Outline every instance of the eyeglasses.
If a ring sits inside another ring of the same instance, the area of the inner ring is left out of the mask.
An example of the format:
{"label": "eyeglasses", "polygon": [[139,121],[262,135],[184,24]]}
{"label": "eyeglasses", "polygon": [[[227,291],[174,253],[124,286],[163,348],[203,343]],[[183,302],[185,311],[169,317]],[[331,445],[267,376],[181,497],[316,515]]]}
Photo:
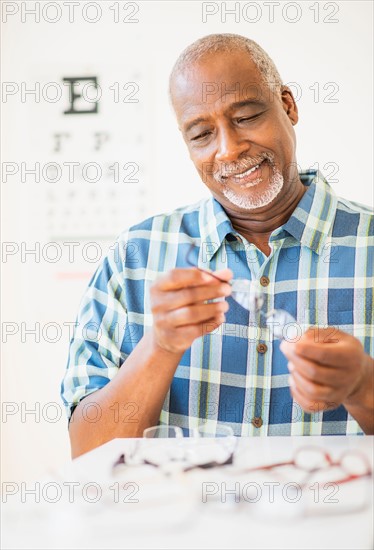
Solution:
{"label": "eyeglasses", "polygon": [[204,273],[208,274],[220,282],[227,283],[232,287],[231,297],[245,309],[249,311],[252,315],[258,314],[265,322],[269,330],[271,336],[275,339],[283,339],[286,334],[288,339],[295,340],[300,334],[300,327],[295,318],[285,310],[281,309],[273,309],[266,313],[262,310],[265,300],[265,296],[259,281],[239,278],[228,281],[222,279],[209,270],[198,267],[191,261],[191,254],[194,247],[192,243],[185,257],[186,263]]}
{"label": "eyeglasses", "polygon": [[[233,482],[229,481],[229,499],[224,495],[226,484],[217,484],[221,489],[203,503],[208,502],[214,513],[224,511],[226,515],[231,510],[235,513],[253,514],[256,519],[267,521],[281,521],[310,516],[321,515],[326,516],[356,513],[367,509],[371,499],[371,485],[364,480],[372,477],[372,468],[366,455],[358,450],[348,450],[335,460],[325,449],[314,446],[304,446],[296,450],[291,459],[253,467],[245,466],[248,460],[245,453],[235,454],[239,438],[235,437],[231,428],[224,425],[217,425],[216,433],[205,424],[192,431],[194,436],[190,438],[183,437],[182,428],[175,426],[155,426],[144,431],[145,437],[137,441],[135,453],[122,454],[113,467],[112,473],[117,472],[117,466],[122,465],[126,468],[133,466],[150,465],[155,468],[155,475],[148,469],[145,480],[159,479],[160,484],[165,477],[177,483],[179,488],[190,489],[192,506],[196,507],[196,495],[201,499],[201,476],[189,478],[187,473],[192,470],[214,468],[228,466],[228,469],[220,470],[218,480],[223,480],[222,475],[235,480],[235,496],[232,492]],[[212,483],[216,471],[212,470],[207,479]],[[252,496],[250,487],[254,487],[256,495]],[[274,472],[275,476],[267,477],[268,472]],[[275,481],[283,478],[284,484]],[[301,477],[298,482],[290,481]],[[264,473],[265,479],[261,476],[260,471]],[[259,474],[251,477],[251,473]],[[164,436],[170,434],[170,439]]]}
{"label": "eyeglasses", "polygon": [[308,476],[303,482],[302,486],[305,486],[311,475],[323,470],[328,470],[337,467],[344,473],[344,476],[334,481],[334,484],[340,485],[363,478],[372,476],[372,471],[369,463],[365,455],[355,450],[351,450],[344,452],[338,460],[333,460],[330,454],[322,448],[311,446],[305,446],[297,450],[291,460],[245,469],[246,472],[267,471],[274,470],[281,467],[289,466],[305,472]]}
{"label": "eyeglasses", "polygon": [[[298,449],[290,460],[254,467],[240,469],[246,476],[250,473],[261,472],[273,472],[279,475],[275,477],[286,479],[288,483],[282,484],[274,481],[272,476],[272,484],[275,488],[271,498],[261,498],[251,510],[256,517],[267,521],[291,519],[319,515],[327,516],[349,514],[361,511],[367,508],[371,500],[371,484],[364,483],[365,478],[372,478],[372,470],[366,455],[357,450],[347,450],[335,461],[327,451],[319,447],[306,446]],[[290,482],[291,472],[299,471],[302,476],[300,482]],[[293,489],[293,495],[285,495],[285,488]],[[280,471],[286,470],[286,466],[290,468],[285,476],[279,476]],[[361,479],[361,483],[351,486],[352,482],[359,482]],[[269,480],[262,485],[269,485]]]}
{"label": "eyeglasses", "polygon": [[167,475],[175,472],[186,472],[197,468],[206,469],[232,464],[238,440],[235,436],[231,427],[221,424],[216,424],[213,429],[204,424],[192,429],[192,437],[184,438],[182,429],[177,426],[156,426],[145,429],[143,433],[143,439],[138,440],[132,453],[126,454],[122,453],[113,465],[113,472],[120,465],[130,466],[143,464],[161,468]]}

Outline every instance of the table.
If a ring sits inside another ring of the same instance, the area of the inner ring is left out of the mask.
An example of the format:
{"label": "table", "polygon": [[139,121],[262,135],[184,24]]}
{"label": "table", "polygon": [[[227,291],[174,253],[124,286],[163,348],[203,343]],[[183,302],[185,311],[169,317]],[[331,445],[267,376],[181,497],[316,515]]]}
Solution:
{"label": "table", "polygon": [[[105,549],[161,548],[180,549],[204,548],[211,549],[371,549],[373,545],[373,479],[369,478],[335,487],[330,484],[325,490],[324,481],[333,481],[334,472],[324,473],[318,484],[310,483],[311,488],[296,490],[305,475],[287,467],[282,473],[244,472],[245,467],[266,464],[290,459],[295,451],[305,445],[324,447],[334,459],[349,449],[359,449],[373,465],[374,436],[347,436],[323,437],[296,437],[239,438],[234,465],[168,475],[153,466],[121,466],[113,472],[112,465],[121,453],[131,453],[137,439],[116,439],[72,461],[35,484],[13,487],[3,486],[2,548]],[[33,487],[40,498],[38,503],[27,491]],[[149,443],[160,445],[166,443],[158,439]],[[167,440],[167,445],[177,445],[175,440]]]}

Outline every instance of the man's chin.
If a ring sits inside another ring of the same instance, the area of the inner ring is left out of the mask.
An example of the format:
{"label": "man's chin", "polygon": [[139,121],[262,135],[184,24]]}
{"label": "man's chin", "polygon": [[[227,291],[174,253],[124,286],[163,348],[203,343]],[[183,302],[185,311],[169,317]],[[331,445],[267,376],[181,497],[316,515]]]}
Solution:
{"label": "man's chin", "polygon": [[259,177],[257,181],[253,181],[251,185],[246,187],[246,184],[240,185],[225,185],[222,190],[222,194],[232,206],[248,211],[258,210],[264,208],[272,203],[282,190],[284,181],[280,172],[276,172],[270,179]]}

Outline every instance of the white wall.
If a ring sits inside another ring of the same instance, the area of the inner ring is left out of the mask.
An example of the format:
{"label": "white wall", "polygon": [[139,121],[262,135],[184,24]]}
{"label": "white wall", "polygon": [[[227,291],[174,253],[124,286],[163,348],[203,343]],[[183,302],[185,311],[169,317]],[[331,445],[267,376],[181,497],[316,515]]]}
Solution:
{"label": "white wall", "polygon": [[[69,337],[68,324],[74,321],[80,297],[99,260],[114,237],[125,227],[154,213],[195,201],[207,194],[190,161],[177,129],[167,98],[167,78],[174,61],[184,47],[199,37],[214,32],[236,32],[257,40],[274,59],[285,82],[294,82],[294,90],[302,93],[299,101],[300,121],[297,127],[299,164],[308,168],[318,163],[340,196],[368,204],[373,204],[372,141],[372,2],[320,2],[318,15],[315,2],[280,2],[274,6],[274,22],[269,21],[269,7],[261,2],[239,2],[237,15],[225,15],[221,3],[209,3],[208,10],[218,12],[202,21],[203,3],[194,2],[99,2],[102,13],[98,22],[87,22],[95,17],[94,3],[81,2],[70,24],[67,5],[60,2],[61,18],[56,24],[43,20],[43,2],[3,3],[3,82],[12,83],[14,94],[3,98],[2,162],[14,162],[18,173],[2,183],[2,237],[7,255],[3,254],[2,315],[3,342],[2,369],[2,420],[3,480],[13,481],[33,479],[69,459],[70,453],[65,415],[60,402],[59,389],[66,363]],[[97,115],[62,115],[68,104],[67,90],[61,78],[96,75],[103,92]],[[29,174],[22,177],[22,166],[29,168],[34,164],[74,162],[80,163],[76,180],[69,184],[67,169],[63,169],[60,182],[35,182]],[[115,183],[109,166],[116,163],[136,162],[140,167],[138,183]],[[126,103],[113,101],[113,84],[138,83],[137,103]],[[103,177],[96,183],[85,182],[80,175],[84,163],[95,162],[102,167]],[[29,89],[39,82],[41,87],[40,101],[29,95],[21,97],[22,81]],[[54,151],[53,133],[65,132],[70,135],[60,151]],[[110,136],[99,151],[94,149],[94,132],[101,132]],[[53,104],[53,88],[42,88],[49,82],[57,83],[63,90],[61,99]],[[136,23],[114,22],[115,13],[110,6],[118,6],[121,16],[140,20]],[[38,5],[42,13],[40,23],[24,11]],[[40,258],[25,254],[25,248],[40,247]],[[18,12],[6,17],[5,6],[12,4],[18,6]],[[51,19],[59,15],[52,3],[44,17]],[[24,413],[39,406],[40,418]],[[72,256],[69,261],[68,246],[75,246]],[[51,261],[60,250],[62,258],[55,262]],[[25,332],[36,326],[37,336]],[[235,2],[226,2],[227,9],[235,7]],[[53,423],[56,413],[62,418]]]}

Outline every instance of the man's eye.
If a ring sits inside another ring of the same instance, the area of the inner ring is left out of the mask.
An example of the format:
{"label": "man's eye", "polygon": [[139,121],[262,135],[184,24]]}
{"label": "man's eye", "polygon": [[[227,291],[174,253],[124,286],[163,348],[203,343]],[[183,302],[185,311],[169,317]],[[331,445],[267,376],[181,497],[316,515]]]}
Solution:
{"label": "man's eye", "polygon": [[245,122],[252,120],[258,117],[260,115],[253,115],[255,116],[247,117],[241,117],[237,119],[237,121],[238,123]]}
{"label": "man's eye", "polygon": [[211,132],[210,131],[206,131],[192,138],[191,137],[191,141],[196,141],[204,138],[208,136]]}

